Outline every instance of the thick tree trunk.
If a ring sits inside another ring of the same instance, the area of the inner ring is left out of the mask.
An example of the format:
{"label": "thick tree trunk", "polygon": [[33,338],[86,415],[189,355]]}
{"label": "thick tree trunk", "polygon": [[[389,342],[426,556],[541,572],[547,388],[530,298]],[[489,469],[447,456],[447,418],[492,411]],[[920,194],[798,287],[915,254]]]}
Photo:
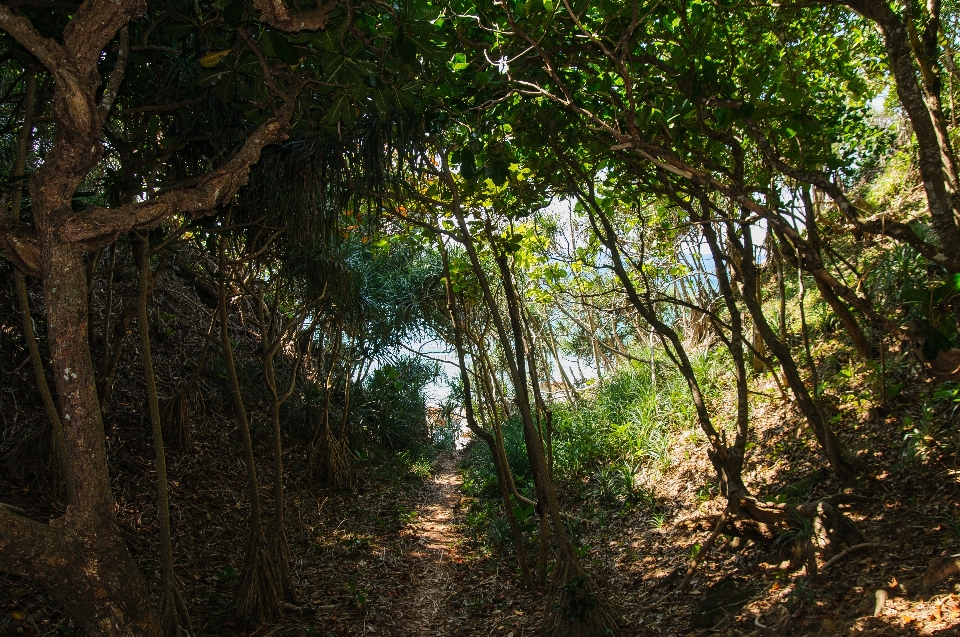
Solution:
{"label": "thick tree trunk", "polygon": [[[62,485],[71,504],[75,502],[72,484],[67,480],[66,450],[61,419],[49,387],[33,324],[27,290],[26,276],[21,272],[15,269],[14,277],[25,340],[27,344],[34,374],[41,397],[50,430],[52,455],[53,482],[58,490]],[[36,90],[36,77],[33,71],[28,69],[25,76],[24,117],[22,127],[17,139],[16,154],[11,172],[16,177],[22,176],[25,171],[28,147],[32,138],[33,118]],[[17,185],[12,197],[10,216],[19,222],[21,210],[23,189],[25,184],[21,181]]]}
{"label": "thick tree trunk", "polygon": [[909,41],[907,26],[885,0],[845,0],[848,6],[878,25],[882,31],[890,68],[895,79],[897,94],[909,118],[918,142],[918,166],[926,193],[933,226],[940,240],[940,246],[944,253],[953,258],[960,257],[960,230],[956,216],[957,197],[946,177],[946,170],[943,164],[943,152],[933,119],[920,86]]}
{"label": "thick tree trunk", "polygon": [[41,224],[42,265],[50,352],[63,418],[68,480],[74,485],[76,501],[62,518],[48,526],[22,518],[0,506],[0,569],[26,576],[44,587],[89,635],[108,637],[160,637],[161,632],[141,575],[118,530],[109,478],[104,434],[87,337],[87,300],[85,270],[81,250],[59,240],[50,225]]}
{"label": "thick tree trunk", "polygon": [[42,586],[71,617],[92,637],[161,637],[161,632],[143,581],[131,557],[115,520],[96,514],[70,516],[62,526],[47,525],[23,518],[0,506],[0,570],[21,575]]}

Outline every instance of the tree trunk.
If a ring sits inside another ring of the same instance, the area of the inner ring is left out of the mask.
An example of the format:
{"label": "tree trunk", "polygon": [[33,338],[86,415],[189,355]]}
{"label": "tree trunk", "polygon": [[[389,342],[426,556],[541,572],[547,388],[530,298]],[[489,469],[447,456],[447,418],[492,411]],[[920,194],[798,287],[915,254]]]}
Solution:
{"label": "tree trunk", "polygon": [[161,583],[159,618],[165,637],[180,637],[184,634],[192,637],[194,633],[186,605],[181,595],[174,570],[166,464],[159,404],[151,350],[148,315],[148,298],[152,284],[151,280],[150,251],[148,234],[140,238],[138,317],[138,327],[148,406],[148,410],[155,450],[155,460],[157,476],[158,522],[160,537]]}
{"label": "tree trunk", "polygon": [[[523,422],[524,438],[538,493],[538,501],[550,517],[559,550],[559,557],[554,574],[552,590],[547,600],[545,634],[567,631],[557,625],[558,609],[567,608],[572,600],[563,587],[575,580],[595,599],[595,606],[579,621],[575,631],[587,634],[600,634],[605,630],[616,630],[621,621],[611,607],[607,596],[597,589],[597,582],[586,574],[577,557],[563,523],[555,490],[549,476],[549,470],[541,439],[531,414],[526,381],[524,341],[518,305],[508,267],[503,282],[513,336],[512,344],[476,249],[472,235],[464,217],[456,184],[450,172],[445,154],[441,154],[444,177],[452,196],[451,209],[461,233],[461,238],[495,325],[499,341],[505,355],[514,387],[517,405]],[[505,257],[501,254],[497,261],[503,275]]]}
{"label": "tree trunk", "polygon": [[747,491],[742,481],[741,468],[742,460],[732,457],[724,440],[713,424],[698,380],[682,342],[676,331],[659,318],[652,304],[644,300],[631,279],[622,258],[615,229],[611,221],[595,206],[595,202],[584,197],[581,201],[587,209],[594,232],[610,254],[613,270],[623,286],[628,299],[643,319],[653,328],[664,347],[665,351],[685,379],[693,401],[699,424],[710,442],[712,451],[710,456],[715,468],[723,477],[729,494]]}
{"label": "tree trunk", "polygon": [[528,564],[522,532],[513,509],[507,475],[510,471],[509,465],[504,462],[498,447],[498,441],[488,432],[481,428],[477,422],[473,407],[473,399],[470,380],[465,358],[465,348],[462,335],[463,331],[458,317],[455,298],[451,281],[448,256],[442,240],[438,239],[444,270],[447,301],[447,308],[454,334],[454,341],[458,362],[458,367],[463,388],[463,399],[467,425],[469,429],[486,443],[494,463],[498,486],[514,544],[522,579],[527,589],[532,589],[534,585]]}
{"label": "tree trunk", "polygon": [[753,261],[749,232],[744,232],[742,245],[736,235],[732,223],[727,223],[727,233],[730,244],[740,250],[741,255],[739,271],[743,288],[742,297],[762,336],[767,342],[770,349],[780,362],[787,381],[796,398],[798,406],[811,427],[819,443],[824,450],[832,468],[843,481],[855,476],[856,471],[851,458],[825,420],[819,407],[811,396],[799,373],[796,363],[788,346],[777,337],[756,301],[755,290],[758,284],[756,267]]}
{"label": "tree trunk", "polygon": [[897,94],[908,116],[918,143],[918,166],[926,193],[933,226],[939,238],[941,249],[949,256],[955,258],[960,256],[960,229],[956,220],[957,193],[948,185],[940,142],[932,117],[919,83],[909,41],[907,26],[902,18],[896,14],[886,0],[845,0],[848,6],[878,25],[882,31],[890,69],[894,77]]}
{"label": "tree trunk", "polygon": [[[52,456],[51,461],[53,483],[58,491],[62,486],[70,503],[76,503],[73,485],[67,480],[66,447],[60,415],[54,402],[45,373],[31,314],[27,289],[26,277],[21,271],[15,269],[14,277],[25,340],[29,351],[33,372],[47,417],[47,424],[50,430]],[[32,70],[28,69],[25,75],[24,117],[22,127],[17,140],[16,154],[11,172],[13,176],[19,177],[25,173],[27,151],[32,135],[33,124],[32,119],[35,103],[36,76]],[[21,212],[23,185],[22,180],[15,188],[11,201],[11,217],[19,221]]]}
{"label": "tree trunk", "polygon": [[87,337],[87,302],[85,270],[81,250],[60,240],[44,213],[43,197],[34,198],[41,233],[41,258],[51,358],[63,417],[68,479],[75,487],[76,501],[63,517],[48,526],[23,518],[0,506],[0,569],[25,576],[42,585],[76,622],[95,637],[160,637],[161,631],[141,575],[119,531],[109,478],[104,434]]}
{"label": "tree trunk", "polygon": [[[873,348],[852,313],[825,281],[814,273],[814,281],[823,299],[827,302],[843,324],[860,359],[869,361],[873,356]],[[816,210],[808,187],[804,186],[800,190],[801,198],[803,202],[805,211],[805,223],[808,239],[813,250],[820,254],[821,244],[819,230],[816,224]],[[800,270],[800,260],[796,259],[796,267]]]}
{"label": "tree trunk", "polygon": [[278,576],[274,564],[270,558],[262,524],[259,484],[248,420],[241,392],[230,339],[227,309],[227,280],[224,239],[221,237],[219,251],[220,288],[219,299],[220,333],[221,343],[232,398],[239,423],[247,476],[247,488],[251,506],[248,538],[244,564],[235,600],[237,617],[260,623],[266,623],[278,619],[282,613],[282,600],[278,585]]}

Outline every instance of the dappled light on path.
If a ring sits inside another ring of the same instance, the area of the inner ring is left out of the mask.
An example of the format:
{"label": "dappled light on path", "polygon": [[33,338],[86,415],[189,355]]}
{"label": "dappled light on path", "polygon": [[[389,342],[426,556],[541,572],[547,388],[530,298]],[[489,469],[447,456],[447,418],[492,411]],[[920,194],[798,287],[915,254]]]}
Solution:
{"label": "dappled light on path", "polygon": [[454,522],[455,512],[460,498],[461,478],[457,471],[457,455],[446,454],[439,459],[437,471],[431,481],[425,483],[420,492],[421,499],[415,516],[402,532],[413,540],[413,546],[407,558],[411,583],[404,600],[411,612],[408,618],[412,635],[418,632],[433,635],[455,635],[465,620],[452,605],[452,597],[457,588],[455,581],[457,571],[451,567],[460,560],[458,551],[462,538]]}

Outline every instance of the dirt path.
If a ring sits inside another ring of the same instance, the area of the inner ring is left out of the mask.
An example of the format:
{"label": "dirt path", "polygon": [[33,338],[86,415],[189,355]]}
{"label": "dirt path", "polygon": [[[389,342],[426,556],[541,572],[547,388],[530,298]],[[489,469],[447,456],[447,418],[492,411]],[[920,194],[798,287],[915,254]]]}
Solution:
{"label": "dirt path", "polygon": [[410,585],[404,597],[409,613],[407,617],[409,634],[457,635],[467,617],[461,615],[459,604],[455,601],[460,558],[458,552],[462,538],[454,522],[462,482],[457,470],[458,457],[451,453],[440,457],[439,467],[432,480],[423,486],[416,516],[402,532],[412,540],[412,548],[405,561],[411,577]]}

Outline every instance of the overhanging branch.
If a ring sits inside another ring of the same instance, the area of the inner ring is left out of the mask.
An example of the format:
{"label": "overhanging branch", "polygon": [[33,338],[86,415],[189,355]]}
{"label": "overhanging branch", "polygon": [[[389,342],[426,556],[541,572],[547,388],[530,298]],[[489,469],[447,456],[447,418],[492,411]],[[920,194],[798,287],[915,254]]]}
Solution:
{"label": "overhanging branch", "polygon": [[60,231],[61,238],[91,250],[109,244],[124,232],[154,228],[173,215],[185,213],[198,217],[207,215],[228,201],[248,180],[250,167],[256,163],[264,147],[283,142],[287,137],[295,102],[291,100],[279,111],[251,134],[236,155],[223,165],[201,177],[196,186],[170,191],[152,200],[124,205],[114,208],[94,207],[72,215],[67,218]]}
{"label": "overhanging branch", "polygon": [[49,70],[54,73],[66,64],[66,56],[63,47],[51,38],[43,37],[25,16],[14,14],[9,6],[0,4],[0,28],[8,33],[31,53]]}

